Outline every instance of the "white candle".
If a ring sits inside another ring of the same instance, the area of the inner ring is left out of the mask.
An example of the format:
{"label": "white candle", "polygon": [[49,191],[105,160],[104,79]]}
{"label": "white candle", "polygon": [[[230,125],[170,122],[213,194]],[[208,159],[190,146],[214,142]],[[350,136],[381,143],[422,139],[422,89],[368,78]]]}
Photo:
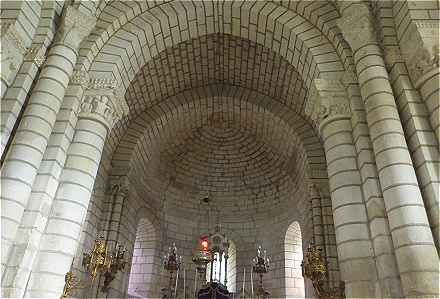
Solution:
{"label": "white candle", "polygon": [[178,284],[179,274],[180,269],[178,269],[177,272],[175,285],[174,298],[175,299],[176,299],[177,291]]}
{"label": "white candle", "polygon": [[244,266],[243,273],[243,285],[242,290],[243,294],[243,298],[245,298],[245,274],[246,276],[245,272],[245,268]]}
{"label": "white candle", "polygon": [[195,272],[194,285],[194,293],[196,297],[197,295],[197,268],[195,268]]}
{"label": "white candle", "polygon": [[183,272],[183,293],[184,299],[186,299],[186,269],[184,269]]}
{"label": "white candle", "polygon": [[252,265],[250,271],[251,288],[251,298],[255,297],[254,296],[253,281],[253,276]]}

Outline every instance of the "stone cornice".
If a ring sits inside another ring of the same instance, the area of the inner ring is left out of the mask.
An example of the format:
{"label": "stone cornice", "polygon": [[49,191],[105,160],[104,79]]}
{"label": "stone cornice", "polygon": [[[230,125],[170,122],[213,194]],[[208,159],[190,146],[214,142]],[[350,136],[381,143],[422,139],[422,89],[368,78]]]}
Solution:
{"label": "stone cornice", "polygon": [[81,12],[76,8],[72,6],[69,6],[65,8],[60,26],[55,37],[55,42],[64,44],[71,47],[76,50],[78,49],[80,44],[85,37],[89,35],[91,31],[94,27],[96,22],[96,18],[92,16],[85,14]]}

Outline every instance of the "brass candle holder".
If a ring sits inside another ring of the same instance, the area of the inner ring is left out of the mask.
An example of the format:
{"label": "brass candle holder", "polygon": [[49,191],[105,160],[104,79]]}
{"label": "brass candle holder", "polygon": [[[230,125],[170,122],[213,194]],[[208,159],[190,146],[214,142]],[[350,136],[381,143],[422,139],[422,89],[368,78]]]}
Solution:
{"label": "brass candle holder", "polygon": [[102,291],[106,293],[109,289],[109,284],[115,279],[117,272],[122,271],[124,270],[127,263],[126,259],[125,261],[125,256],[126,248],[121,245],[120,246],[117,242],[114,252],[110,257],[109,261],[109,265],[106,270],[104,274],[105,280],[104,279],[104,284],[102,288]]}
{"label": "brass candle holder", "polygon": [[104,292],[108,292],[110,283],[115,279],[117,272],[124,270],[127,263],[125,259],[126,248],[121,245],[120,246],[117,242],[114,250],[112,254],[108,254],[108,248],[105,241],[102,235],[100,238],[95,240],[93,249],[87,253],[83,253],[83,257],[82,266],[88,270],[92,283],[95,279],[99,271],[104,273],[104,284],[101,290]]}
{"label": "brass candle holder", "polygon": [[[258,275],[259,277],[259,286],[255,294],[257,298],[261,298],[264,299],[269,298],[270,294],[270,293],[265,290],[263,286],[263,278],[264,274],[268,273],[270,269],[270,262],[268,257],[267,256],[267,252],[265,249],[263,255],[262,252],[261,246],[258,246],[257,253],[256,257],[253,260],[252,271]],[[252,280],[250,284],[253,284]],[[253,290],[252,288],[252,292],[253,294]]]}
{"label": "brass candle holder", "polygon": [[313,245],[309,244],[305,257],[301,264],[302,272],[303,277],[310,279],[315,290],[316,294],[318,298],[345,298],[343,282],[340,286],[341,287],[329,288],[324,285],[328,275],[328,271],[327,266],[322,255],[322,250]]}
{"label": "brass candle holder", "polygon": [[68,271],[65,276],[65,284],[64,286],[62,296],[61,294],[60,299],[64,299],[68,297],[70,295],[71,291],[76,285],[77,283],[76,278],[73,273],[72,271]]}
{"label": "brass candle holder", "polygon": [[95,240],[93,249],[88,253],[83,253],[83,258],[82,265],[89,273],[92,283],[95,279],[99,271],[101,271],[106,268],[110,267],[110,258],[107,254],[107,247],[104,238],[101,236],[100,238]]}

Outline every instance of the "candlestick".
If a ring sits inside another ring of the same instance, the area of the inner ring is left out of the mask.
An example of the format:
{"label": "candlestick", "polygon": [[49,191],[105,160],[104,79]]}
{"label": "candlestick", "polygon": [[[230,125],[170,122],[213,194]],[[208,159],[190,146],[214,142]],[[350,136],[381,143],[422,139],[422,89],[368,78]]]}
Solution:
{"label": "candlestick", "polygon": [[243,294],[243,298],[245,298],[245,268],[244,266],[243,273],[243,285],[242,290]]}
{"label": "candlestick", "polygon": [[195,268],[195,272],[194,287],[194,293],[196,297],[197,295],[197,273],[198,275],[197,270],[197,268]]}
{"label": "candlestick", "polygon": [[184,299],[186,299],[186,269],[183,269],[183,289]]}
{"label": "candlestick", "polygon": [[254,296],[253,280],[253,270],[251,265],[250,273],[251,287],[251,298],[255,297]]}
{"label": "candlestick", "polygon": [[178,283],[180,268],[178,268],[177,271],[175,286],[174,295],[174,299],[176,299],[177,291]]}

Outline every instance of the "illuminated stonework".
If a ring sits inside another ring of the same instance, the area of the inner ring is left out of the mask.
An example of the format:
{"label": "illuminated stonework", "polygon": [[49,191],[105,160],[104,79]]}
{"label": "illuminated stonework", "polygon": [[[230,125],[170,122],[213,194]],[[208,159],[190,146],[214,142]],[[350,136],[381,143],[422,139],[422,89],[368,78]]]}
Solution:
{"label": "illuminated stonework", "polygon": [[[70,270],[81,287],[72,287],[70,295],[77,298],[129,298],[138,296],[157,298],[170,279],[162,269],[161,258],[174,242],[183,258],[176,297],[182,298],[184,276],[187,299],[193,296],[196,275],[192,257],[200,237],[212,231],[218,223],[235,247],[233,270],[228,271],[227,279],[238,299],[245,280],[249,292],[251,259],[259,245],[268,250],[270,270],[264,277],[264,287],[273,298],[314,297],[314,287],[300,275],[301,257],[311,243],[322,250],[328,273],[322,285],[331,290],[344,286],[346,298],[401,298],[439,296],[438,284],[439,244],[439,134],[438,1],[106,1],[80,1],[3,1],[1,28],[2,60],[1,87],[1,114],[2,298],[59,298],[65,288],[65,275]],[[118,244],[126,246],[127,267],[117,273],[103,293],[104,278],[97,277],[91,286],[82,263],[83,252],[89,252],[96,238],[102,236],[112,250]]]}

